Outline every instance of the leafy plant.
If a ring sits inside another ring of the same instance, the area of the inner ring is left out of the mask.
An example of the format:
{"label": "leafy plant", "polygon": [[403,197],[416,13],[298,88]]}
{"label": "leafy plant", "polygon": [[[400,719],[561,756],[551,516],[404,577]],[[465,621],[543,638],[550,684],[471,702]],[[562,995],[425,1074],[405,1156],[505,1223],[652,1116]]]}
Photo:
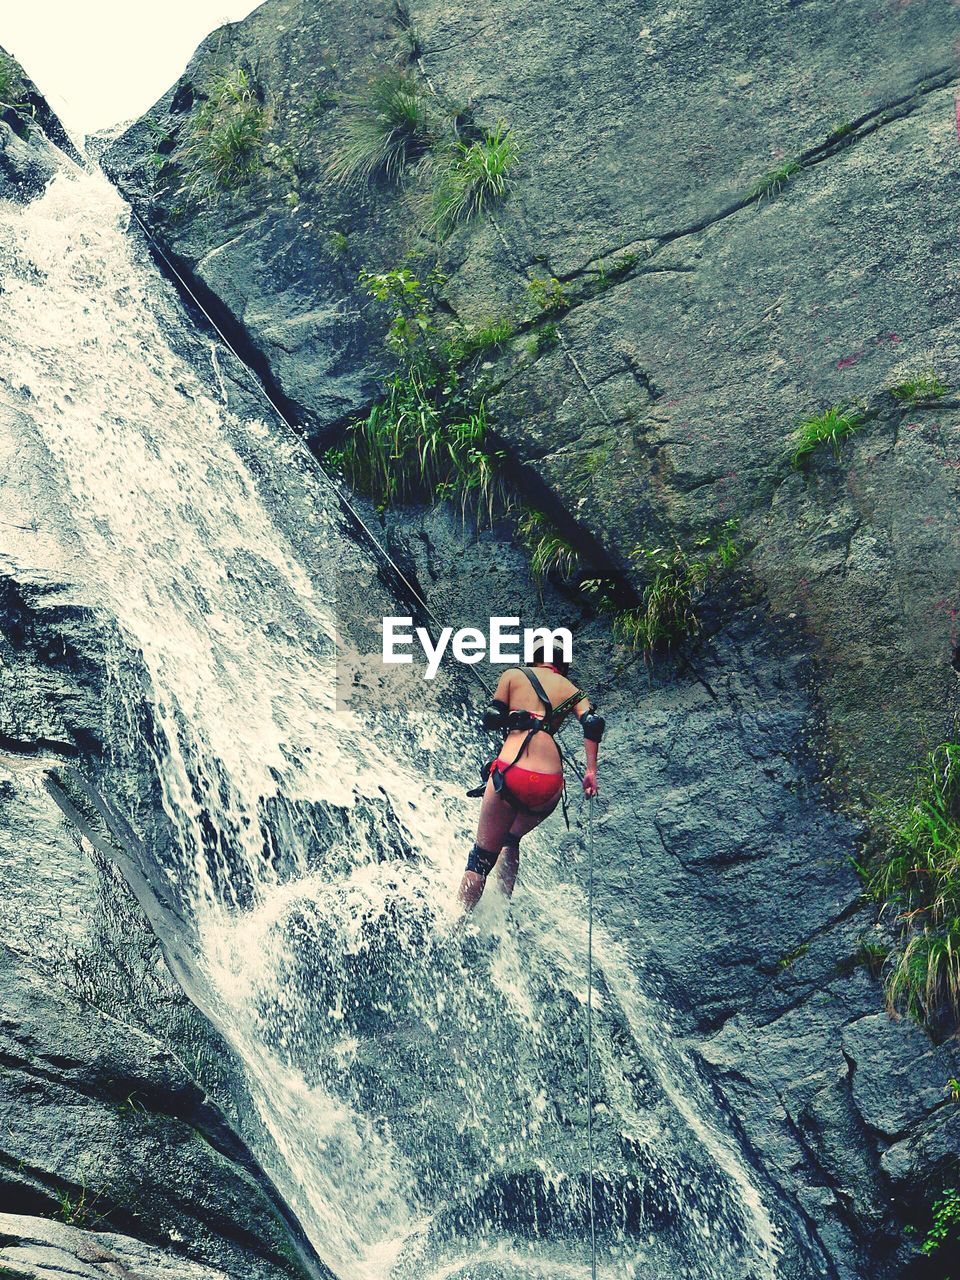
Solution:
{"label": "leafy plant", "polygon": [[329,238],[332,250],[341,255],[347,253],[349,246],[348,236],[344,232],[337,230],[329,232]]}
{"label": "leafy plant", "polygon": [[597,285],[601,288],[608,288],[630,271],[639,260],[639,255],[635,253],[625,253],[608,261],[600,260],[597,265],[596,272]]}
{"label": "leafy plant", "polygon": [[103,1196],[101,1191],[90,1193],[81,1173],[79,1187],[75,1195],[65,1189],[58,1197],[57,1216],[68,1225],[91,1228],[103,1222],[108,1215],[98,1212],[96,1206]]}
{"label": "leafy plant", "polygon": [[880,834],[879,848],[866,868],[866,891],[872,898],[897,911],[903,931],[887,984],[887,997],[892,1008],[902,1007],[920,1020],[939,1020],[946,1014],[960,1021],[960,743],[943,743],[927,757],[909,802],[878,808],[873,819]]}
{"label": "leafy plant", "polygon": [[393,314],[386,335],[386,344],[393,353],[408,360],[414,359],[415,351],[434,333],[435,326],[431,311],[431,291],[443,283],[443,277],[436,269],[429,274],[426,282],[422,282],[409,268],[400,268],[374,273],[363,267],[357,279],[369,295],[379,302],[387,305]]}
{"label": "leafy plant", "polygon": [[18,64],[11,58],[4,54],[0,54],[0,107],[5,108],[15,106],[14,90],[20,79],[20,70]]}
{"label": "leafy plant", "polygon": [[330,162],[327,171],[333,180],[347,186],[367,183],[379,176],[395,181],[408,164],[425,153],[434,140],[427,107],[420,83],[412,71],[392,69],[372,79],[362,92],[347,99],[341,142]]}
{"label": "leafy plant", "polygon": [[647,579],[640,605],[618,612],[613,621],[613,636],[635,648],[641,648],[648,654],[658,647],[667,647],[699,631],[697,601],[712,578],[735,563],[741,553],[733,537],[736,521],[727,521],[713,534],[697,539],[689,550],[675,540],[672,546],[636,547],[630,557],[640,565]]}
{"label": "leafy plant", "polygon": [[430,229],[442,239],[459,223],[465,222],[478,215],[506,196],[512,184],[512,174],[520,156],[520,144],[510,127],[502,120],[495,127],[483,131],[480,137],[471,141],[457,141],[436,155]]}
{"label": "leafy plant", "polygon": [[527,291],[533,302],[542,313],[555,313],[565,310],[569,304],[569,299],[563,283],[553,276],[545,278],[533,276],[527,286]]}
{"label": "leafy plant", "polygon": [[530,556],[532,572],[540,580],[553,571],[563,578],[571,578],[580,562],[579,553],[569,540],[563,537],[555,525],[543,512],[528,508],[523,511],[517,522],[517,537]]}
{"label": "leafy plant", "polygon": [[928,1256],[935,1254],[948,1245],[960,1247],[960,1190],[948,1187],[934,1203],[932,1208],[933,1220],[924,1240],[920,1246],[921,1253]]}
{"label": "leafy plant", "polygon": [[946,1084],[945,1089],[950,1095],[952,1102],[960,1102],[960,1080],[952,1077]]}
{"label": "leafy plant", "polygon": [[238,68],[211,81],[203,100],[195,106],[188,122],[184,147],[179,158],[184,170],[182,189],[189,199],[198,203],[212,203],[224,192],[238,189],[263,168],[267,114],[254,89],[245,70]]}
{"label": "leafy plant", "polygon": [[801,170],[802,167],[798,159],[788,159],[760,179],[750,191],[750,198],[763,198],[779,193],[790,179]]}
{"label": "leafy plant", "polygon": [[529,335],[525,344],[527,352],[532,356],[551,350],[559,344],[559,327],[554,323],[550,322],[540,326]]}
{"label": "leafy plant", "polygon": [[370,495],[381,508],[411,500],[458,500],[464,513],[469,506],[490,521],[505,492],[498,465],[503,453],[491,447],[486,410],[482,397],[462,387],[451,343],[438,341],[430,294],[444,279],[436,270],[423,282],[406,267],[381,272],[361,271],[360,280],[367,292],[391,314],[385,341],[401,365],[384,386],[384,395],[365,419],[356,420],[347,427],[342,445],[326,453],[324,461],[354,486]]}
{"label": "leafy plant", "polygon": [[898,402],[908,404],[915,404],[942,398],[948,392],[948,388],[932,370],[924,373],[918,374],[891,388],[891,394]]}
{"label": "leafy plant", "polygon": [[821,413],[801,420],[790,438],[790,458],[793,465],[797,466],[822,443],[829,443],[835,456],[839,459],[843,440],[864,425],[865,417],[861,411],[853,408],[844,409],[834,405]]}

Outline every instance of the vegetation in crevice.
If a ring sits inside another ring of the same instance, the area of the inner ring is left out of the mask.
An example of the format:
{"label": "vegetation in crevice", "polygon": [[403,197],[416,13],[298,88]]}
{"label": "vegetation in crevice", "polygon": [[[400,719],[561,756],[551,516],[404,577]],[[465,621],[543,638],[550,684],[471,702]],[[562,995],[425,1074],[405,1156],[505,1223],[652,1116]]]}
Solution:
{"label": "vegetation in crevice", "polygon": [[7,55],[0,53],[0,109],[5,109],[17,106],[15,90],[20,80],[20,69],[17,63]]}
{"label": "vegetation in crevice", "polygon": [[185,135],[177,160],[181,173],[182,184],[179,193],[190,203],[204,205],[216,203],[223,194],[240,189],[255,175],[263,170],[270,155],[266,137],[269,120],[268,113],[243,67],[216,76],[207,86],[204,96],[196,103],[186,124]]}
{"label": "vegetation in crevice", "polygon": [[521,513],[516,524],[517,539],[529,555],[532,570],[536,579],[543,579],[553,572],[565,579],[572,578],[580,564],[580,553],[560,531],[544,512],[526,507]]}
{"label": "vegetation in crevice", "polygon": [[960,1190],[956,1187],[947,1187],[934,1201],[931,1208],[931,1223],[920,1246],[920,1253],[928,1257],[935,1256],[947,1263],[950,1258],[955,1258],[960,1250]]}
{"label": "vegetation in crevice", "polygon": [[905,802],[879,805],[873,815],[876,845],[863,871],[867,894],[895,916],[900,930],[899,943],[887,962],[887,998],[891,1009],[903,1011],[935,1028],[960,1023],[960,743],[943,743],[928,756],[919,774],[911,797]]}
{"label": "vegetation in crevice", "polygon": [[[407,267],[381,272],[362,271],[359,278],[367,294],[389,314],[385,343],[397,360],[397,369],[385,382],[383,396],[366,417],[348,424],[341,445],[326,452],[325,462],[351,485],[371,497],[381,509],[401,502],[451,500],[488,522],[504,504],[506,491],[500,468],[503,453],[492,443],[483,393],[475,378],[464,377],[460,367],[465,351],[484,349],[470,333],[443,334],[437,324],[433,302],[444,277],[432,270],[423,282]],[[482,342],[492,341],[488,332]]]}
{"label": "vegetation in crevice", "polygon": [[832,406],[819,414],[803,419],[798,423],[789,440],[790,460],[793,466],[799,467],[807,457],[822,444],[829,444],[836,458],[841,456],[842,442],[866,423],[866,415],[861,409]]}
{"label": "vegetation in crevice", "polygon": [[799,160],[795,158],[786,160],[762,177],[749,192],[749,198],[754,199],[762,199],[779,193],[791,178],[801,171],[802,166]]}
{"label": "vegetation in crevice", "polygon": [[345,100],[346,109],[343,120],[341,141],[328,166],[328,173],[333,180],[347,186],[365,184],[380,176],[395,182],[411,162],[423,156],[436,140],[426,98],[420,81],[411,70],[391,69],[372,79],[362,91]]}
{"label": "vegetation in crevice", "polygon": [[639,605],[617,611],[613,617],[614,638],[649,656],[657,649],[667,650],[698,632],[700,628],[698,605],[707,588],[739,559],[741,552],[734,538],[736,520],[724,523],[712,533],[699,538],[686,547],[675,539],[671,545],[637,546],[630,555],[645,580]]}
{"label": "vegetation in crevice", "polygon": [[[340,142],[326,170],[333,181],[348,187],[366,185],[380,178],[395,183],[411,170],[423,191],[413,205],[421,211],[424,232],[442,241],[456,226],[479,216],[507,195],[513,182],[521,148],[515,132],[503,119],[491,126],[474,125],[469,108],[457,108],[434,95],[412,66],[389,67],[370,80],[365,88],[345,99]],[[419,41],[407,17],[400,15],[398,28],[402,63],[419,60]]]}
{"label": "vegetation in crevice", "polygon": [[548,322],[537,327],[531,331],[525,342],[525,348],[528,354],[533,357],[553,349],[559,344],[559,329],[556,323]]}
{"label": "vegetation in crevice", "polygon": [[529,281],[527,287],[527,293],[539,312],[549,314],[559,313],[567,309],[570,303],[569,296],[563,283],[553,276],[545,277],[533,276]]}
{"label": "vegetation in crevice", "polygon": [[451,233],[454,227],[483,213],[506,196],[514,181],[514,172],[520,156],[520,144],[512,129],[502,119],[494,127],[481,130],[480,136],[468,141],[456,140],[437,150],[434,157],[432,203],[429,228],[441,240]]}
{"label": "vegetation in crevice", "polygon": [[889,389],[891,394],[900,404],[914,405],[938,400],[945,396],[949,389],[932,370],[914,375]]}

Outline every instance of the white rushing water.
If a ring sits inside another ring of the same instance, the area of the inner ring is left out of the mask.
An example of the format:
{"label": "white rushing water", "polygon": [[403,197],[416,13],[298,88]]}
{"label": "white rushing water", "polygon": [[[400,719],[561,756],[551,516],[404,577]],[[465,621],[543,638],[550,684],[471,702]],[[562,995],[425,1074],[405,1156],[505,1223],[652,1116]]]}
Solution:
{"label": "white rushing water", "polygon": [[[582,897],[554,862],[546,836],[531,844],[517,907],[510,917],[490,893],[476,932],[451,933],[452,897],[476,812],[462,802],[462,782],[425,786],[412,761],[450,731],[428,708],[400,722],[344,709],[336,700],[337,646],[344,610],[359,608],[369,581],[344,581],[343,563],[361,563],[324,491],[282,481],[304,467],[297,443],[269,423],[239,420],[222,404],[217,382],[170,346],[182,313],[128,228],[128,209],[101,175],[62,176],[30,207],[0,210],[0,458],[3,462],[0,567],[69,581],[84,600],[116,619],[125,647],[141,656],[146,692],[116,655],[113,687],[129,709],[128,735],[138,733],[145,699],[152,732],[139,748],[151,752],[174,839],[160,869],[195,922],[198,956],[274,1147],[261,1154],[324,1259],[342,1280],[563,1280],[588,1277],[584,1025],[586,936]],[[627,958],[599,928],[596,1035],[599,1274],[606,1280],[665,1275],[700,1280],[768,1280],[778,1274],[776,1234],[749,1169],[672,1042],[663,1012],[644,994]],[[457,729],[435,772],[449,777],[470,743]],[[250,467],[258,450],[270,466]]]}

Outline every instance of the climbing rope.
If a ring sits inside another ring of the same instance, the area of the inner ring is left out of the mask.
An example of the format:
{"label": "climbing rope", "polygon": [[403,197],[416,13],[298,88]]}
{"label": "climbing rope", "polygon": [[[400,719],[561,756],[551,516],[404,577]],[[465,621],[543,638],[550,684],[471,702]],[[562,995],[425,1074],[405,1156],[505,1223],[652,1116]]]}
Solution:
{"label": "climbing rope", "polygon": [[[206,319],[225,347],[243,367],[251,373],[251,380],[257,391],[281,424],[290,432],[297,446],[308,460],[312,469],[347,511],[373,548],[435,627],[442,632],[443,624],[423,596],[410,581],[346,496],[343,491],[326,472],[283,410],[273,398],[259,377],[251,370],[172,259],[131,204],[130,212],[146,239],[199,311]],[[472,665],[467,670],[492,700],[494,690]],[[583,776],[575,763],[558,741],[557,745],[562,757],[578,777]]]}
{"label": "climbing rope", "polygon": [[594,876],[594,796],[588,796],[588,931],[587,964],[587,1130],[589,1177],[589,1215],[591,1258],[591,1279],[597,1280],[597,1259],[594,1198],[595,1164],[593,1138],[593,1020],[592,1016],[593,992],[593,912]]}

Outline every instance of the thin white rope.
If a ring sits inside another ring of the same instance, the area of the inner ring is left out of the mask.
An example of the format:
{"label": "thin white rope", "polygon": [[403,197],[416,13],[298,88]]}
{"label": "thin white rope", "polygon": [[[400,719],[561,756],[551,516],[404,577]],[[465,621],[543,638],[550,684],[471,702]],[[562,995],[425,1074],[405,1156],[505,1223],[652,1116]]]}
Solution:
{"label": "thin white rope", "polygon": [[593,1135],[593,912],[594,884],[594,799],[591,795],[588,799],[588,903],[587,994],[587,1126],[589,1177],[589,1214],[591,1257],[591,1280],[597,1280],[597,1257],[594,1198],[595,1165]]}

